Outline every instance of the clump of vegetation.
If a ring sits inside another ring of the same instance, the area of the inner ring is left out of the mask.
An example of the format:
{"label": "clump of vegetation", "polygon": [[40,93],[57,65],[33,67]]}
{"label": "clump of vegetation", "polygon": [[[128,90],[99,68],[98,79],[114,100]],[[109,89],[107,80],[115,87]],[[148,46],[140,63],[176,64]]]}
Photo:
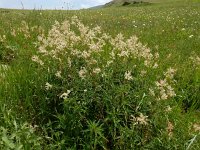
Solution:
{"label": "clump of vegetation", "polygon": [[10,46],[5,46],[7,45],[0,40],[0,62],[3,63],[9,63],[16,57],[16,53],[14,48]]}

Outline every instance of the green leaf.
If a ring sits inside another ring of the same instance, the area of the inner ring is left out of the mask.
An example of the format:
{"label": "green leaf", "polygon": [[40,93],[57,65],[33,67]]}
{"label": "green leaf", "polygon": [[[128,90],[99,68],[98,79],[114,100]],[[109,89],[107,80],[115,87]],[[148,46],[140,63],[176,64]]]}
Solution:
{"label": "green leaf", "polygon": [[2,141],[4,141],[7,146],[12,149],[16,148],[15,147],[15,144],[11,142],[8,138],[4,136],[3,138],[2,136]]}

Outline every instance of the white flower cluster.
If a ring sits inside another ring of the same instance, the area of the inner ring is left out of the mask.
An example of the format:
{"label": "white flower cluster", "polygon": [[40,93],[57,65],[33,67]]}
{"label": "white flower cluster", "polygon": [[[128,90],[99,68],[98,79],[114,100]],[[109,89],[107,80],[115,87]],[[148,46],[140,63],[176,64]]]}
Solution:
{"label": "white flower cluster", "polygon": [[6,40],[6,35],[1,36],[0,34],[0,42],[5,42]]}
{"label": "white flower cluster", "polygon": [[[156,86],[153,90],[152,88],[149,89],[150,95],[155,96],[157,96],[157,99],[160,100],[166,100],[175,96],[176,96],[176,94],[173,87],[169,84],[175,82],[174,78],[175,72],[176,74],[176,69],[169,68],[164,74],[165,76],[165,78],[161,80],[155,82]],[[157,91],[157,95],[156,93]]]}
{"label": "white flower cluster", "polygon": [[[26,38],[27,38],[31,37],[30,33],[30,29],[26,21],[22,21],[21,23],[21,27],[17,30],[22,33],[23,33]],[[14,36],[16,36],[16,33],[14,29],[11,34]]]}
{"label": "white flower cluster", "polygon": [[32,57],[32,61],[33,61],[41,65],[41,66],[44,65],[43,61],[37,56],[36,55]]}
{"label": "white flower cluster", "polygon": [[[61,80],[66,80],[67,77],[76,77],[77,75],[82,79],[92,78],[95,76],[103,77],[107,77],[107,75],[112,73],[115,68],[111,65],[115,65],[118,63],[126,67],[122,70],[118,67],[118,71],[124,72],[124,80],[130,81],[134,79],[132,73],[137,66],[141,66],[138,71],[144,77],[147,73],[147,69],[154,69],[158,67],[158,63],[159,53],[152,53],[150,49],[146,46],[139,42],[137,37],[133,36],[127,39],[121,34],[119,34],[114,38],[107,34],[102,32],[101,28],[99,26],[92,28],[86,26],[76,17],[71,17],[73,18],[62,23],[57,22],[56,20],[52,27],[46,35],[43,31],[38,37],[38,41],[37,44],[38,48],[37,55],[32,56],[32,61],[33,61],[44,67],[49,69],[48,72],[53,72],[56,77]],[[70,74],[66,75],[66,69],[73,70],[76,74]],[[53,88],[49,84],[45,86],[47,90]],[[129,60],[133,64],[134,65],[129,64]],[[57,66],[58,68],[52,67]]]}
{"label": "white flower cluster", "polygon": [[132,57],[136,59],[142,59],[142,57],[144,61],[144,65],[148,67],[157,68],[158,66],[157,62],[154,60],[157,60],[159,58],[159,54],[158,53],[152,54],[151,50],[141,43],[139,42],[137,37],[135,36],[133,36],[126,40],[125,39],[121,33],[117,35],[116,38],[112,39],[111,38],[111,43],[113,47],[115,52],[117,52],[117,56],[121,57],[125,57],[129,58]]}
{"label": "white flower cluster", "polygon": [[195,67],[196,67],[200,66],[200,57],[198,55],[194,54],[192,54],[194,55],[190,57],[190,59]]}
{"label": "white flower cluster", "polygon": [[133,78],[130,71],[125,72],[125,76],[124,74],[126,80],[133,80]]}
{"label": "white flower cluster", "polygon": [[176,95],[173,88],[169,84],[166,79],[158,81],[156,83],[157,88],[160,92],[160,97],[157,99],[161,100],[159,99],[164,100],[165,100],[172,97],[176,96]]}
{"label": "white flower cluster", "polygon": [[140,115],[136,117],[132,115],[131,116],[131,120],[135,123],[133,124],[147,125],[148,125],[149,120],[148,117],[149,116],[146,116],[141,113],[140,114]]}

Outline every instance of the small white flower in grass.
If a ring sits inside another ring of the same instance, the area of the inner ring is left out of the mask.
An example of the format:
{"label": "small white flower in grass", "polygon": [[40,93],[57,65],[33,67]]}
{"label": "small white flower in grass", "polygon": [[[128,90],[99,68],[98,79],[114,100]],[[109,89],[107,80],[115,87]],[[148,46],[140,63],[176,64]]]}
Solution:
{"label": "small white flower in grass", "polygon": [[87,76],[86,75],[87,71],[85,67],[82,67],[80,71],[79,72],[79,77],[83,79]]}
{"label": "small white flower in grass", "polygon": [[166,72],[163,74],[167,77],[165,78],[173,79],[175,74],[177,70],[170,67],[167,71],[168,72]]}
{"label": "small white flower in grass", "polygon": [[32,61],[33,61],[40,64],[41,66],[45,64],[43,63],[42,59],[41,61],[39,57],[35,55],[35,56],[32,57]]}
{"label": "small white flower in grass", "polygon": [[91,55],[89,52],[85,51],[83,51],[81,55],[82,55],[82,57],[86,59],[90,57]]}
{"label": "small white flower in grass", "polygon": [[160,96],[161,100],[167,100],[168,99],[168,95],[166,93],[162,92],[160,92],[161,96],[161,98]]}
{"label": "small white flower in grass", "polygon": [[52,89],[53,86],[47,82],[46,82],[45,86],[46,90],[48,90]]}
{"label": "small white flower in grass", "polygon": [[55,75],[56,77],[61,78],[62,78],[61,73],[61,71],[57,71]]}
{"label": "small white flower in grass", "polygon": [[153,69],[154,69],[158,68],[158,64],[156,62],[153,67]]}
{"label": "small white flower in grass", "polygon": [[195,131],[196,132],[200,132],[200,124],[195,123],[193,126],[193,128]]}
{"label": "small white flower in grass", "polygon": [[148,116],[144,116],[141,112],[139,117],[136,117],[136,121],[137,120],[139,124],[146,125],[148,124],[148,118],[147,120]]}
{"label": "small white flower in grass", "polygon": [[102,71],[101,70],[100,68],[95,68],[93,71],[93,73],[98,74]]}
{"label": "small white flower in grass", "polygon": [[[168,92],[171,93],[173,93],[174,91],[174,88],[173,88],[169,85],[166,87]],[[169,96],[171,96],[172,97],[176,95],[173,94]],[[173,92],[172,92],[172,91],[173,91]]]}
{"label": "small white flower in grass", "polygon": [[133,78],[131,74],[131,71],[129,71],[125,72],[125,76],[124,74],[125,79],[131,81],[129,80],[133,80]]}
{"label": "small white flower in grass", "polygon": [[155,96],[155,93],[153,89],[151,88],[149,88],[149,93],[151,96]]}
{"label": "small white flower in grass", "polygon": [[67,90],[67,92],[62,94],[61,96],[60,94],[60,98],[63,99],[67,99],[69,95],[71,92],[70,90]]}
{"label": "small white flower in grass", "polygon": [[118,54],[116,54],[120,57],[126,57],[124,56],[128,57],[129,55],[129,51],[125,50],[122,51]]}
{"label": "small white flower in grass", "polygon": [[32,57],[32,61],[37,62],[39,58],[39,57],[35,55],[33,56]]}
{"label": "small white flower in grass", "polygon": [[106,67],[108,67],[113,63],[112,59],[111,61],[108,61]]}
{"label": "small white flower in grass", "polygon": [[170,137],[174,136],[173,135],[174,126],[172,122],[168,121],[166,129],[168,133],[168,136]]}
{"label": "small white flower in grass", "polygon": [[150,61],[146,60],[144,61],[144,65],[148,67],[150,65]]}
{"label": "small white flower in grass", "polygon": [[46,48],[42,46],[40,47],[39,48],[39,52],[43,54],[47,54],[48,53],[46,49],[44,49]]}
{"label": "small white flower in grass", "polygon": [[0,41],[3,42],[6,40],[6,36],[5,35],[1,36],[0,34]]}
{"label": "small white flower in grass", "polygon": [[165,110],[167,112],[171,112],[172,110],[173,109],[169,106],[167,106]]}
{"label": "small white flower in grass", "polygon": [[160,82],[157,81],[156,83],[157,87],[166,87],[168,85],[166,80],[165,79],[163,80],[158,81]]}
{"label": "small white flower in grass", "polygon": [[157,51],[155,54],[155,58],[158,59],[159,57],[159,53]]}
{"label": "small white flower in grass", "polygon": [[15,29],[12,29],[11,34],[12,36],[16,37],[16,33]]}
{"label": "small white flower in grass", "polygon": [[189,38],[191,38],[195,35],[190,35]]}
{"label": "small white flower in grass", "polygon": [[140,74],[142,77],[146,75],[148,73],[146,72],[148,71],[142,70]]}

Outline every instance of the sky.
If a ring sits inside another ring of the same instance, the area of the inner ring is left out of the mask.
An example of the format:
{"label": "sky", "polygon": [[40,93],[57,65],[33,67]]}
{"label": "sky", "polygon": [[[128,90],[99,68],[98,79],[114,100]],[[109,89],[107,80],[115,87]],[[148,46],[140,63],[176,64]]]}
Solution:
{"label": "sky", "polygon": [[40,9],[76,9],[87,8],[95,6],[104,4],[112,0],[0,0],[0,8],[8,8],[23,9],[21,8],[28,9],[35,9],[33,8]]}

